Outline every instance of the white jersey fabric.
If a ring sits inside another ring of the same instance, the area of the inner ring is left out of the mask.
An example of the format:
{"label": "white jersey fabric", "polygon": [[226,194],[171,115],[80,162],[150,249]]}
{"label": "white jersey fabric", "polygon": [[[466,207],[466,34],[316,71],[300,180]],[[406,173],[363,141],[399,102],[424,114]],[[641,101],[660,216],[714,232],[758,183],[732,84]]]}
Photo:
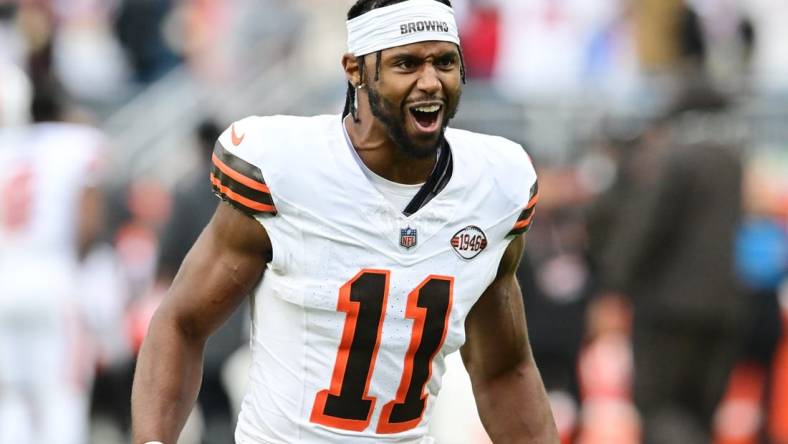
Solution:
{"label": "white jersey fabric", "polygon": [[[77,261],[77,238],[78,206],[82,191],[97,182],[97,166],[105,138],[96,130],[85,126],[56,123],[46,123],[0,131],[0,161],[5,171],[0,178],[0,281],[0,307],[25,305],[32,308],[35,302],[42,302],[44,307],[57,308],[55,302],[60,303],[75,276]],[[29,298],[19,298],[20,293],[28,294]],[[39,301],[38,296],[44,297],[45,301]]]}
{"label": "white jersey fabric", "polygon": [[266,229],[273,245],[273,257],[254,295],[250,379],[237,426],[236,439],[239,444],[310,442],[333,443],[425,442],[428,422],[444,369],[444,356],[458,349],[465,341],[464,322],[471,308],[494,278],[502,255],[512,239],[529,227],[537,174],[522,147],[503,138],[450,129],[446,133],[453,159],[453,175],[443,191],[408,218],[373,186],[348,149],[340,115],[305,118],[284,116],[246,118],[233,124],[218,140],[211,180],[219,197],[257,219]]}

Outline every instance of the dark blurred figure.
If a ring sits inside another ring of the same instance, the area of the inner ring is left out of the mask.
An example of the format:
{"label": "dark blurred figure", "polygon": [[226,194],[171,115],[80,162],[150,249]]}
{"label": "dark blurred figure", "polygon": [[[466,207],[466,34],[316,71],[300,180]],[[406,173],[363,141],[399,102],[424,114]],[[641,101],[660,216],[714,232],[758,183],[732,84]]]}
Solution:
{"label": "dark blurred figure", "polygon": [[707,45],[704,38],[701,19],[696,11],[685,2],[680,9],[678,20],[678,45],[680,49],[679,55],[681,59],[686,66],[684,68],[691,71],[696,71],[703,68],[707,51]]}
{"label": "dark blurred figure", "polygon": [[742,359],[756,362],[770,369],[781,333],[782,334],[778,291],[781,284],[785,277],[784,259],[788,246],[788,234],[776,219],[761,215],[751,215],[743,223],[737,238],[737,269],[752,302],[752,320],[749,325],[749,332]]}
{"label": "dark blurred figure", "polygon": [[157,268],[157,280],[171,281],[175,276],[181,263],[194,241],[205,226],[216,208],[217,203],[212,191],[210,181],[205,182],[210,173],[211,159],[214,143],[219,137],[221,130],[217,124],[211,120],[205,120],[196,128],[196,139],[198,145],[200,162],[197,168],[185,177],[176,187],[171,218],[163,233]]}
{"label": "dark blurred figure", "polygon": [[635,168],[639,175],[623,204],[603,253],[600,269],[603,287],[609,297],[629,297],[633,309],[634,399],[641,414],[644,444],[675,443],[689,444],[710,442],[713,415],[726,387],[728,378],[740,347],[742,329],[748,317],[747,302],[734,273],[734,239],[740,222],[742,167],[737,147],[729,144],[726,139],[730,126],[725,113],[729,107],[724,97],[703,87],[691,87],[666,116],[649,131],[644,152]]}
{"label": "dark blurred figure", "polygon": [[115,26],[118,38],[127,51],[136,75],[136,80],[142,83],[151,83],[159,79],[180,62],[180,57],[169,47],[165,37],[163,27],[175,3],[171,0],[123,0],[120,5]]}
{"label": "dark blurred figure", "polygon": [[[738,273],[744,284],[751,307],[751,317],[745,331],[742,351],[735,373],[746,385],[748,373],[762,379],[763,395],[753,400],[756,407],[767,418],[755,433],[760,444],[786,442],[774,426],[780,421],[777,416],[775,399],[779,399],[779,395],[773,395],[775,387],[779,386],[779,373],[783,367],[776,363],[783,336],[783,317],[779,299],[779,288],[788,272],[788,233],[778,220],[767,214],[749,214],[739,230],[736,246]],[[738,381],[735,376],[730,383],[733,388]]]}
{"label": "dark blurred figure", "polygon": [[546,389],[550,392],[568,393],[577,405],[579,395],[576,377],[577,360],[583,336],[585,307],[591,284],[587,267],[582,256],[583,252],[567,238],[570,234],[561,231],[575,230],[574,225],[580,225],[580,221],[564,210],[540,214],[540,224],[552,238],[545,256],[525,255],[516,274],[523,291],[524,302],[528,308],[528,329],[535,359],[542,373]]}
{"label": "dark blurred figure", "polygon": [[[218,204],[211,188],[211,183],[207,178],[210,174],[212,152],[214,144],[221,133],[221,127],[211,120],[205,120],[199,126],[196,132],[199,149],[200,164],[198,168],[186,177],[176,188],[171,219],[166,226],[161,239],[156,279],[158,287],[167,288],[174,278],[185,256],[210,219]],[[233,441],[234,426],[233,411],[228,394],[222,382],[221,373],[224,364],[229,356],[241,346],[244,340],[244,317],[246,309],[236,310],[232,316],[208,341],[204,355],[204,369],[201,389],[198,396],[198,402],[202,411],[204,423],[203,444],[224,444]]]}
{"label": "dark blurred figure", "polygon": [[588,242],[588,253],[593,275],[597,274],[605,251],[620,221],[622,205],[626,202],[637,183],[639,158],[643,144],[643,126],[641,122],[630,119],[618,119],[610,118],[601,123],[600,145],[603,157],[613,166],[613,178],[610,184],[597,196],[588,208],[586,215]]}

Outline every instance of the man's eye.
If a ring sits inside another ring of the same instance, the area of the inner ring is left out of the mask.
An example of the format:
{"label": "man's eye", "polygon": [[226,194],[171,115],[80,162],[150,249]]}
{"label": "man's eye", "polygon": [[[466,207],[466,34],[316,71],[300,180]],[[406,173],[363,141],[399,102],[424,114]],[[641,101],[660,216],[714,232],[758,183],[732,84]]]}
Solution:
{"label": "man's eye", "polygon": [[454,66],[456,60],[452,57],[442,57],[444,58],[440,58],[436,61],[436,65],[440,67],[450,67]]}
{"label": "man's eye", "polygon": [[416,67],[416,62],[412,60],[402,60],[397,63],[398,68],[399,67],[405,69],[412,69]]}

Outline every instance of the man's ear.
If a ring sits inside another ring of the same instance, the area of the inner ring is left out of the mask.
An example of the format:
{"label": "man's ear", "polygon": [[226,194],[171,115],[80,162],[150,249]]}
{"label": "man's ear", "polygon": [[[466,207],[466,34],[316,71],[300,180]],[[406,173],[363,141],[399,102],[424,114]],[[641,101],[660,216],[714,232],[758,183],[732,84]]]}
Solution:
{"label": "man's ear", "polygon": [[360,66],[358,62],[358,58],[352,54],[347,53],[342,56],[342,63],[347,79],[352,85],[357,86],[361,84],[362,80],[360,77]]}

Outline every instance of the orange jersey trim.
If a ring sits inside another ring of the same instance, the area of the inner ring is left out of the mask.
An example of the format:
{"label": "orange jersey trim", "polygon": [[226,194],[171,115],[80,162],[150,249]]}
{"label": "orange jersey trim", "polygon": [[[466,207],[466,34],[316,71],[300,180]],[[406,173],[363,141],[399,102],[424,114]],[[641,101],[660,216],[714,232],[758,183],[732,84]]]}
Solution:
{"label": "orange jersey trim", "polygon": [[528,226],[531,222],[536,212],[532,212],[530,216],[528,218],[518,222],[514,225],[513,229],[515,230],[524,228]]}
{"label": "orange jersey trim", "polygon": [[252,189],[270,194],[270,190],[268,186],[250,178],[234,170],[219,159],[216,154],[212,154],[212,160],[219,170],[236,181]]}
{"label": "orange jersey trim", "polygon": [[526,206],[527,209],[532,207],[538,202],[539,198],[539,192],[537,191],[536,193],[530,200]]}
{"label": "orange jersey trim", "polygon": [[237,193],[236,193],[229,188],[223,185],[215,175],[211,174],[211,183],[224,195],[234,201],[251,209],[263,212],[277,213],[275,206],[264,204],[248,199]]}

